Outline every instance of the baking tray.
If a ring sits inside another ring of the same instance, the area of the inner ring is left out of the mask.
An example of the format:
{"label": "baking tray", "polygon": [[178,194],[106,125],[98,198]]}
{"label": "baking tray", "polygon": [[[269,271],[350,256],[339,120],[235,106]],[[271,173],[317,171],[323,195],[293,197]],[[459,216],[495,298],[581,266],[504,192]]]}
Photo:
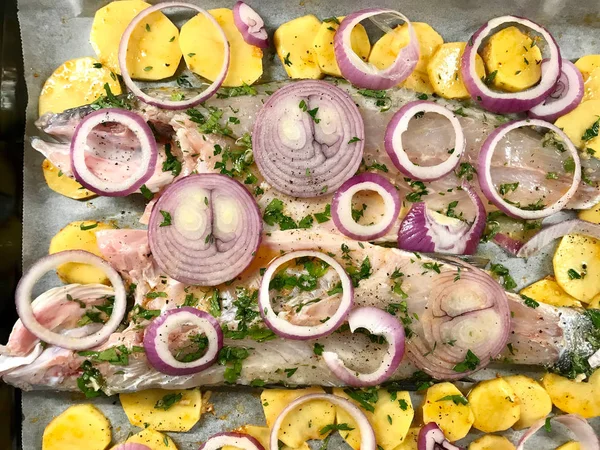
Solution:
{"label": "baking tray", "polygon": [[[40,167],[43,157],[30,147],[30,138],[39,134],[33,123],[37,116],[37,100],[43,82],[56,67],[68,59],[94,54],[87,40],[95,10],[110,2],[106,0],[18,0],[25,73],[29,97],[24,157],[23,226],[23,266],[28,266],[46,253],[50,238],[66,224],[74,220],[95,219],[101,220],[114,219],[120,226],[134,226],[145,204],[140,195],[129,198],[96,198],[86,202],[78,202],[55,194],[46,187]],[[600,51],[600,3],[596,1],[538,0],[479,1],[471,0],[379,0],[375,3],[362,0],[331,1],[313,0],[248,0],[264,17],[270,33],[283,22],[311,12],[321,18],[345,14],[364,7],[378,6],[400,9],[412,20],[427,22],[442,34],[446,42],[465,41],[480,24],[491,17],[507,14],[522,15],[546,25],[558,40],[564,57],[571,58]],[[212,433],[246,424],[265,424],[258,398],[258,391],[244,388],[223,388],[213,393],[211,400],[215,406],[215,413],[205,415],[190,433],[170,433],[181,450],[195,448]],[[53,417],[70,405],[84,400],[76,394],[43,392],[23,392],[22,449],[39,449],[44,428]],[[510,260],[492,244],[480,248],[481,252],[507,265],[520,287],[540,278],[552,269],[546,254],[524,261]],[[137,429],[129,424],[116,397],[93,401],[109,417],[113,425],[113,442],[118,442]],[[265,54],[265,81],[284,78],[284,73],[272,50]],[[233,5],[233,0],[189,0],[207,9]],[[541,434],[532,444],[532,448],[546,449],[555,448],[558,443]],[[333,450],[346,448],[336,435],[328,447]],[[496,370],[492,368],[479,376],[492,377]],[[508,437],[515,441],[518,434],[509,431]],[[600,421],[594,420],[593,426],[600,431]],[[421,400],[416,396],[414,401],[417,406]],[[540,373],[532,368],[531,375]]]}

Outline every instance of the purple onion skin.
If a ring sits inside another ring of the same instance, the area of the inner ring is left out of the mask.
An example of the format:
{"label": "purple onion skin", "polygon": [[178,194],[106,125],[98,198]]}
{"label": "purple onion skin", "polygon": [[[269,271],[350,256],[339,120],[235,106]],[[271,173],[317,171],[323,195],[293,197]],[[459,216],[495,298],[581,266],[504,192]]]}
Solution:
{"label": "purple onion skin", "polygon": [[209,443],[210,439],[223,436],[226,436],[234,438],[245,438],[249,440],[254,447],[247,447],[242,450],[265,450],[262,444],[255,438],[247,434],[236,432],[221,432],[216,434],[215,434],[210,437],[200,446],[198,450],[204,450]]}
{"label": "purple onion skin", "polygon": [[249,32],[249,27],[242,19],[240,10],[242,5],[245,5],[249,8],[256,13],[252,8],[240,0],[236,2],[233,8],[233,12],[234,22],[238,30],[242,35],[245,42],[251,45],[264,49],[269,47],[269,43],[268,39],[261,39],[255,36]]}
{"label": "purple onion skin", "polygon": [[[463,448],[456,446],[451,443],[444,437],[443,433],[439,427],[435,422],[430,422],[421,429],[418,436],[418,442],[417,444],[418,450],[463,450]],[[433,448],[431,445],[427,445],[433,441]],[[440,432],[442,436],[439,436]]]}
{"label": "purple onion skin", "polygon": [[435,252],[435,245],[428,233],[427,223],[425,222],[426,206],[425,202],[413,203],[413,205],[401,223],[398,234],[398,248],[409,251],[424,252]]}

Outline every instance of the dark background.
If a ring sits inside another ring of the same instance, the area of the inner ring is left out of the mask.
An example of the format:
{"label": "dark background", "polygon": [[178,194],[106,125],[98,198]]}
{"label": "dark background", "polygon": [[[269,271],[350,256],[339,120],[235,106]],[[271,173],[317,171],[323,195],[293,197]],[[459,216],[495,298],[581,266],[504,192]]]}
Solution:
{"label": "dark background", "polygon": [[[16,0],[0,0],[0,343],[5,344],[16,317],[14,302],[14,292],[17,281],[20,277],[21,265],[22,229],[21,223],[22,211],[23,141],[27,93],[23,77],[23,68],[17,12]],[[0,450],[20,449],[20,393],[0,381]]]}

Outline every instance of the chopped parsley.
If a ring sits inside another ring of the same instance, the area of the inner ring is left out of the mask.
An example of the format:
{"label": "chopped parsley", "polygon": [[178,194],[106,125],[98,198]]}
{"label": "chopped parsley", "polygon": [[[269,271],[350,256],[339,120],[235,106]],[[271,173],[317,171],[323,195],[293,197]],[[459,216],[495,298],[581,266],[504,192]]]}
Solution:
{"label": "chopped parsley", "polygon": [[536,309],[538,306],[539,308],[539,303],[535,300],[534,299],[523,294],[520,294],[520,296],[523,300],[525,305],[533,309]]}
{"label": "chopped parsley", "polygon": [[284,208],[283,202],[280,200],[275,198],[269,203],[265,209],[263,216],[264,222],[271,226],[278,225],[282,231],[286,230],[295,229],[299,227],[294,220],[290,217],[284,214],[283,210]]}
{"label": "chopped parsley", "polygon": [[347,144],[350,144],[361,141],[361,139],[355,136],[353,137],[349,140]]}
{"label": "chopped parsley", "polygon": [[417,93],[417,99],[422,100],[426,100],[428,99],[428,95],[425,93]]}
{"label": "chopped parsley", "polygon": [[312,216],[311,215],[307,215],[302,219],[298,222],[298,228],[303,229],[310,229],[313,225],[314,220]]}
{"label": "chopped parsley", "polygon": [[498,71],[496,70],[484,77],[482,77],[482,81],[488,86],[492,84],[496,76]]}
{"label": "chopped parsley", "polygon": [[168,297],[168,294],[166,292],[162,291],[157,291],[159,292],[150,292],[146,294],[146,298],[151,299],[159,298],[160,297],[164,298]]}
{"label": "chopped parsley", "polygon": [[465,359],[461,362],[454,366],[453,371],[461,373],[468,371],[476,370],[477,367],[481,360],[469,349],[466,354]]}
{"label": "chopped parsley", "polygon": [[359,403],[362,408],[370,412],[375,412],[374,404],[378,402],[378,390],[374,387],[370,388],[362,389],[344,389],[344,393],[345,393],[352,399]]}
{"label": "chopped parsley", "polygon": [[284,371],[286,374],[287,378],[289,378],[293,376],[298,369],[299,368],[287,368],[289,369],[284,369]]}
{"label": "chopped parsley", "polygon": [[600,116],[598,116],[598,119],[590,126],[592,127],[587,128],[581,138],[582,141],[588,141],[596,137],[598,137],[600,126]]}
{"label": "chopped parsley", "polygon": [[557,173],[555,172],[548,172],[546,175],[546,179],[550,179],[557,180],[559,177]]}
{"label": "chopped parsley", "polygon": [[501,195],[505,195],[512,191],[513,192],[518,188],[519,184],[519,182],[516,182],[512,183],[500,184],[498,191]]}
{"label": "chopped parsley", "polygon": [[422,181],[413,181],[409,178],[405,177],[404,180],[408,183],[412,190],[413,191],[406,196],[406,200],[413,203],[421,201],[421,197],[424,195],[429,195],[425,185]]}
{"label": "chopped parsley", "polygon": [[552,418],[550,417],[548,417],[545,419],[544,428],[546,432],[551,432],[552,430],[551,420]]}
{"label": "chopped parsley", "polygon": [[98,222],[88,225],[84,225],[84,223],[81,223],[80,225],[80,229],[83,231],[85,231],[93,229],[97,227],[98,226]]}
{"label": "chopped parsley", "polygon": [[321,356],[324,350],[324,346],[322,344],[316,343],[315,342],[313,349],[313,351],[317,356]]}
{"label": "chopped parsley", "polygon": [[161,310],[152,310],[144,308],[137,303],[132,310],[132,320],[135,324],[142,320],[151,320],[161,315]]}
{"label": "chopped parsley", "polygon": [[250,86],[243,82],[243,85],[238,87],[222,88],[216,93],[217,98],[228,98],[242,96],[257,96],[257,91],[254,87]]}
{"label": "chopped parsley", "polygon": [[140,187],[140,190],[142,194],[146,200],[152,200],[154,196],[154,194],[149,190],[145,184]]}
{"label": "chopped parsley", "polygon": [[209,307],[208,312],[214,317],[220,317],[221,315],[221,306],[219,296],[219,290],[215,289],[212,294],[209,300]]}
{"label": "chopped parsley", "polygon": [[317,107],[315,108],[306,112],[312,117],[312,118],[314,122],[318,124],[320,121],[320,119],[315,116],[317,115],[319,108]]}
{"label": "chopped parsley", "polygon": [[361,90],[356,91],[361,95],[365,97],[375,99],[375,105],[380,108],[380,112],[384,112],[389,110],[392,105],[391,99],[388,95],[386,90],[361,89]]}
{"label": "chopped parsley", "polygon": [[349,426],[347,423],[342,423],[338,424],[331,424],[327,425],[318,432],[322,435],[332,431],[350,431],[354,430],[354,428]]}
{"label": "chopped parsley", "polygon": [[571,268],[569,270],[568,268],[567,274],[570,280],[579,279],[581,279],[585,277],[585,272],[580,273],[575,270],[576,269]]}
{"label": "chopped parsley", "polygon": [[503,286],[506,290],[510,290],[514,289],[517,285],[516,283],[510,274],[509,270],[501,264],[496,264],[492,263],[490,270],[492,273],[498,277],[502,277],[503,281]]}
{"label": "chopped parsley", "polygon": [[323,22],[330,23],[334,23],[338,25],[340,24],[340,22],[338,18],[334,16],[335,17],[331,17],[324,19],[323,18]]}
{"label": "chopped parsley", "polygon": [[385,164],[380,163],[375,160],[373,160],[372,164],[368,165],[363,161],[364,169],[365,171],[374,170],[379,170],[385,173],[389,173],[389,170]]}
{"label": "chopped parsley", "polygon": [[106,95],[101,97],[96,100],[90,105],[92,109],[96,110],[104,108],[119,108],[131,110],[132,108],[128,101],[128,97],[126,96],[119,98],[112,93],[110,86],[107,82],[103,85]]}
{"label": "chopped parsley", "polygon": [[566,173],[573,173],[575,170],[575,162],[573,158],[571,157],[569,158],[567,158],[563,163],[563,167]]}
{"label": "chopped parsley", "polygon": [[184,302],[182,306],[186,306],[193,307],[197,306],[199,299],[192,293],[190,293],[185,296]]}
{"label": "chopped parsley", "polygon": [[167,211],[161,210],[159,211],[163,217],[163,221],[161,222],[160,227],[168,226],[172,225],[172,219],[170,213]]}
{"label": "chopped parsley", "polygon": [[172,407],[177,403],[181,401],[183,396],[182,393],[171,393],[166,395],[155,403],[154,408],[157,409],[168,410]]}
{"label": "chopped parsley", "polygon": [[290,53],[288,52],[284,59],[284,64],[289,67],[290,66],[293,64],[290,60]]}
{"label": "chopped parsley", "polygon": [[182,169],[182,163],[172,154],[171,149],[171,144],[165,144],[165,150],[166,158],[162,165],[162,171],[165,172],[171,171],[172,175],[175,177],[179,175]]}
{"label": "chopped parsley", "polygon": [[438,402],[445,401],[449,401],[449,400],[453,401],[456,405],[468,405],[468,400],[462,395],[447,395],[436,401]]}
{"label": "chopped parsley", "polygon": [[102,389],[105,384],[104,378],[99,370],[93,366],[89,360],[85,360],[79,368],[82,372],[82,375],[77,378],[77,387],[84,393],[86,398],[94,398],[103,395]]}
{"label": "chopped parsley", "polygon": [[457,177],[462,178],[466,178],[466,180],[471,181],[473,178],[473,174],[477,173],[476,169],[469,163],[464,162],[459,165],[459,167],[455,172]]}
{"label": "chopped parsley", "polygon": [[426,270],[431,270],[439,274],[441,273],[441,272],[440,268],[444,265],[442,264],[438,264],[437,262],[433,263],[431,262],[427,262],[422,264],[423,268],[428,269]]}
{"label": "chopped parsley", "polygon": [[135,346],[129,349],[123,345],[120,345],[115,347],[111,347],[101,351],[79,351],[78,356],[91,357],[91,362],[97,363],[108,362],[114,365],[123,366],[127,366],[129,363],[129,354],[136,352],[144,352],[143,347]]}
{"label": "chopped parsley", "polygon": [[243,361],[250,355],[247,349],[239,347],[224,346],[220,351],[218,357],[218,364],[226,366],[224,374],[225,381],[231,384],[235,383],[241,374]]}

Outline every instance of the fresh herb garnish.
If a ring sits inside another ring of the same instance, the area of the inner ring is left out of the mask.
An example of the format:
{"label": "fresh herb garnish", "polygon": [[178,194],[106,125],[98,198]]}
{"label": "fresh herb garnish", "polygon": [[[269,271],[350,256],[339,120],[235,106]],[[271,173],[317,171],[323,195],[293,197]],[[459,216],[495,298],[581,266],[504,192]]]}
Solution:
{"label": "fresh herb garnish", "polygon": [[171,149],[171,144],[165,144],[165,150],[166,158],[162,165],[162,172],[166,172],[170,171],[174,177],[178,176],[182,169],[182,163],[172,154]]}
{"label": "fresh herb garnish", "polygon": [[354,428],[349,426],[347,423],[341,423],[337,424],[331,424],[327,425],[318,432],[322,435],[332,431],[350,431],[354,430]]}
{"label": "fresh herb garnish", "polygon": [[183,396],[182,393],[171,393],[166,395],[155,403],[154,408],[157,409],[168,410],[172,407],[177,403],[181,401]]}
{"label": "fresh herb garnish", "polygon": [[225,381],[231,384],[235,383],[241,374],[243,361],[250,355],[247,349],[239,347],[224,346],[220,351],[218,357],[218,363],[226,367],[224,374]]}
{"label": "fresh herb garnish", "polygon": [[377,388],[373,387],[372,388],[360,389],[344,389],[344,393],[345,393],[352,399],[358,402],[361,407],[366,410],[370,412],[374,412],[374,405],[378,400],[378,392]]}
{"label": "fresh herb garnish", "polygon": [[140,190],[142,194],[146,200],[152,200],[154,196],[154,194],[149,190],[145,184],[140,187]]}
{"label": "fresh herb garnish", "polygon": [[105,83],[103,87],[107,95],[101,97],[96,100],[90,105],[92,109],[96,110],[104,108],[119,108],[131,110],[131,105],[127,102],[128,97],[124,96],[124,97],[120,99],[115,96],[112,92],[109,83]]}
{"label": "fresh herb garnish", "polygon": [[510,290],[514,289],[517,285],[516,283],[510,274],[509,270],[501,264],[496,264],[492,263],[491,266],[490,271],[495,275],[503,278],[503,285],[506,290]]}
{"label": "fresh herb garnish", "polygon": [[598,119],[588,128],[585,131],[581,138],[581,140],[585,142],[590,140],[596,137],[598,137],[600,126],[600,116],[598,116]]}
{"label": "fresh herb garnish", "polygon": [[501,195],[505,195],[512,191],[514,192],[518,187],[519,186],[519,182],[516,182],[512,183],[500,184],[498,191]]}
{"label": "fresh herb garnish", "polygon": [[466,180],[471,181],[473,178],[473,174],[477,173],[476,169],[469,163],[463,162],[455,172],[456,176],[460,178],[466,178]]}
{"label": "fresh herb garnish", "polygon": [[97,227],[98,226],[98,222],[88,225],[84,225],[84,223],[81,223],[80,225],[80,229],[83,231],[85,231],[93,229]]}
{"label": "fresh herb garnish", "polygon": [[217,98],[228,98],[242,96],[257,96],[257,90],[252,86],[250,86],[245,83],[241,86],[235,87],[229,87],[221,88],[219,92],[216,93]]}
{"label": "fresh herb garnish", "polygon": [[388,91],[384,90],[361,89],[356,92],[361,95],[368,98],[372,98],[376,100],[375,102],[376,106],[381,107],[380,112],[384,112],[389,110],[392,105],[391,99],[388,95]]}
{"label": "fresh herb garnish", "polygon": [[315,343],[313,349],[313,353],[314,351],[315,355],[321,356],[324,350],[324,346],[323,345],[319,343]]}
{"label": "fresh herb garnish", "polygon": [[461,362],[454,366],[453,370],[457,372],[462,373],[468,371],[475,370],[480,362],[480,359],[469,349],[466,354],[465,359]]}
{"label": "fresh herb garnish", "polygon": [[220,317],[221,315],[221,306],[219,296],[220,293],[218,289],[215,289],[212,294],[209,300],[209,308],[208,312],[214,317]]}
{"label": "fresh herb garnish", "polygon": [[468,405],[468,400],[462,395],[448,395],[443,397],[436,401],[438,402],[451,400],[452,401],[457,405]]}
{"label": "fresh herb garnish", "polygon": [[535,300],[534,299],[523,294],[520,294],[520,297],[524,300],[524,304],[529,307],[533,309],[536,309],[538,306],[539,308],[539,303]]}
{"label": "fresh herb garnish", "polygon": [[290,66],[293,64],[289,58],[290,58],[290,53],[288,52],[284,59],[284,64],[289,67]]}
{"label": "fresh herb garnish", "polygon": [[298,369],[299,368],[287,368],[289,369],[284,369],[284,371],[286,374],[287,378],[289,378],[293,376]]}
{"label": "fresh herb garnish", "polygon": [[161,210],[159,211],[163,217],[163,221],[161,222],[160,227],[168,226],[172,225],[172,219],[170,213],[167,211]]}
{"label": "fresh herb garnish", "polygon": [[294,229],[298,228],[296,222],[290,217],[284,214],[283,211],[284,206],[282,201],[275,198],[269,203],[265,209],[263,216],[264,222],[271,226],[278,224],[281,230],[287,230]]}

